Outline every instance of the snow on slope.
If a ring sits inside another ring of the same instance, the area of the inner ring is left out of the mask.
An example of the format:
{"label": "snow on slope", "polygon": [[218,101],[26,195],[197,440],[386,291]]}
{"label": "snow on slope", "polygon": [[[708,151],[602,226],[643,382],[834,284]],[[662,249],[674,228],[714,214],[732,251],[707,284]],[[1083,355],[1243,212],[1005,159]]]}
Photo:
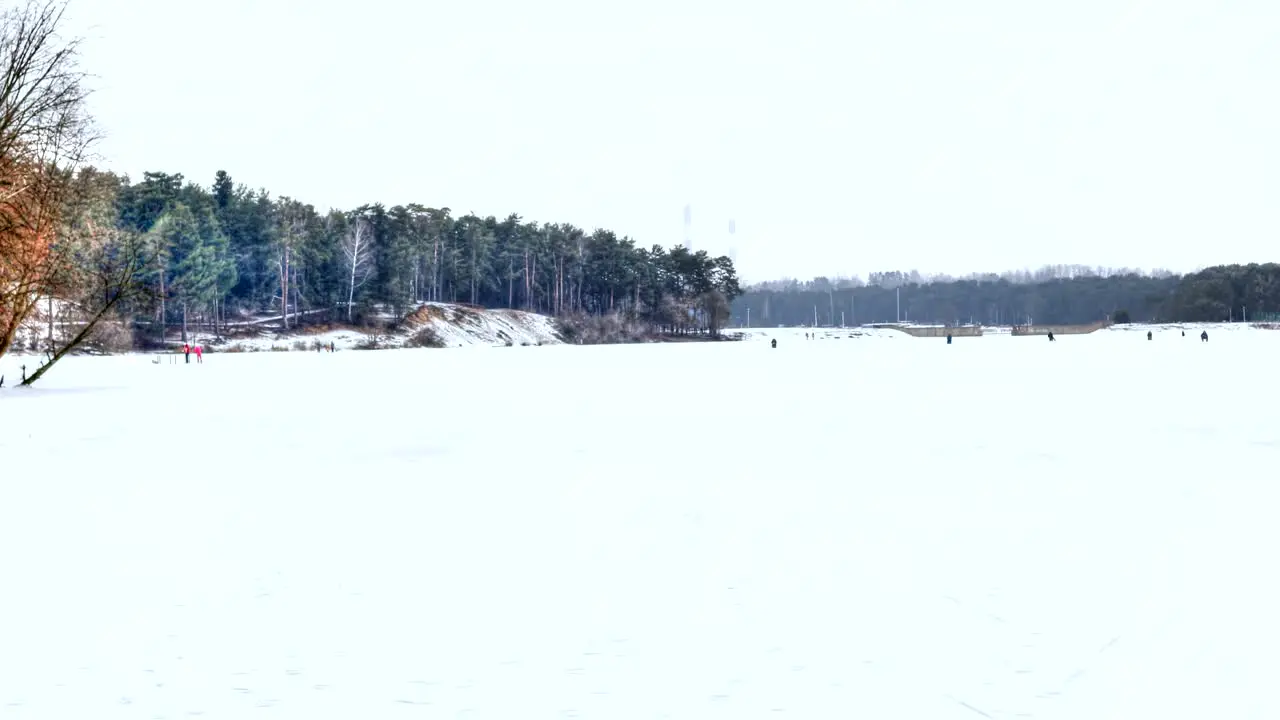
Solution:
{"label": "snow on slope", "polygon": [[428,303],[410,316],[408,322],[414,326],[414,334],[428,329],[436,335],[444,347],[454,347],[472,345],[541,345],[561,343],[554,319],[548,316],[515,310],[499,309],[479,309],[469,306],[438,303]]}
{"label": "snow on slope", "polygon": [[[377,348],[397,348],[409,346],[451,347],[526,345],[553,345],[562,343],[553,318],[544,315],[516,310],[490,309],[444,303],[424,303],[408,316],[396,332],[377,335]],[[203,344],[215,351],[232,352],[252,352],[278,350],[314,350],[317,343],[324,345],[331,343],[340,350],[368,347],[373,336],[369,330],[342,328],[310,333],[304,328],[302,332],[282,334],[264,330],[255,337],[232,339],[216,345],[211,337],[197,335],[195,341]],[[415,337],[425,344],[415,343]]]}

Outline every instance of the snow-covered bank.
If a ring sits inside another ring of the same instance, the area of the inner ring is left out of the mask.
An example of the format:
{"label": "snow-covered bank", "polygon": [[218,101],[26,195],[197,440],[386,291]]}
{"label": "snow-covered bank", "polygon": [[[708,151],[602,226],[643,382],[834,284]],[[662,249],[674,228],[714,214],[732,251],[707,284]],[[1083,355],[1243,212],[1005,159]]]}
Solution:
{"label": "snow-covered bank", "polygon": [[[391,331],[337,326],[308,326],[286,333],[274,331],[257,322],[238,324],[233,335],[219,338],[207,332],[189,332],[188,337],[207,352],[221,353],[303,351],[316,352],[318,348],[332,346],[338,350],[426,347],[438,348],[558,345],[564,343],[554,318],[529,312],[440,303],[425,303],[412,312]],[[27,374],[34,373],[46,359],[36,352],[9,353],[0,358],[0,375],[3,379],[3,389],[14,388],[22,382],[24,364]],[[178,341],[171,336],[170,343],[175,349]]]}
{"label": "snow-covered bank", "polygon": [[535,313],[503,309],[484,309],[473,306],[442,303],[425,303],[409,314],[395,329],[385,330],[345,327],[304,327],[296,332],[284,333],[263,329],[252,335],[228,338],[218,341],[208,335],[196,335],[194,341],[220,352],[311,351],[331,344],[338,350],[412,347],[525,346],[559,344],[563,342],[553,318]]}

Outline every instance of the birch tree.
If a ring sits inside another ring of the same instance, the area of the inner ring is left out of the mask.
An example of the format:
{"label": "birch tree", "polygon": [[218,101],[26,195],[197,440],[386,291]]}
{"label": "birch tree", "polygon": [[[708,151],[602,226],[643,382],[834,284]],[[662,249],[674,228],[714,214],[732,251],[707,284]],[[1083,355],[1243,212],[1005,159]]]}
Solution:
{"label": "birch tree", "polygon": [[368,221],[362,217],[357,217],[343,237],[342,248],[349,272],[348,277],[347,318],[348,323],[353,322],[354,301],[356,292],[370,277],[373,269],[371,240],[372,234]]}

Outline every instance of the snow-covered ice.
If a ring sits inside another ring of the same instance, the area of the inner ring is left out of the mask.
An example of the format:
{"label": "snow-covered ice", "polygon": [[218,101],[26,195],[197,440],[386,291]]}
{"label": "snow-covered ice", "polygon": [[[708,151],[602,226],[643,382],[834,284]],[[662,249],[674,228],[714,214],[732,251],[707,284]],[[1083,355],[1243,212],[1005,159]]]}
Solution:
{"label": "snow-covered ice", "polygon": [[579,347],[572,346],[206,355],[204,365],[154,365],[147,356],[67,359],[34,390],[0,390],[0,716],[18,718],[779,718],[1079,719],[1280,718],[1273,680],[1280,671],[1280,584],[1273,579],[1280,458],[1280,397],[1275,380],[1280,331],[1212,331],[1209,344],[1175,331],[1038,338],[804,340],[802,330],[769,342]]}

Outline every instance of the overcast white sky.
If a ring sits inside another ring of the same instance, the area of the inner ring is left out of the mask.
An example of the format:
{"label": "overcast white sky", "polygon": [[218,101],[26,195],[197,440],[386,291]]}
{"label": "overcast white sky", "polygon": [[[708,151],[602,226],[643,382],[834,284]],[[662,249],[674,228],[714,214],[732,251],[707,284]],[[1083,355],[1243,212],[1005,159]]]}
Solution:
{"label": "overcast white sky", "polygon": [[1189,269],[1213,263],[1280,260],[1280,4],[1272,0],[864,1],[648,0],[624,3],[596,0],[71,0],[67,32],[85,36],[84,65],[96,76],[92,109],[105,132],[101,164],[138,178],[145,169],[179,172],[206,185],[223,168],[238,182],[327,208],[414,202],[468,212],[608,228],[646,245],[682,242],[685,204],[692,205],[694,246],[720,254],[736,246],[739,271],[749,281],[898,269],[960,273],[1060,263]]}

